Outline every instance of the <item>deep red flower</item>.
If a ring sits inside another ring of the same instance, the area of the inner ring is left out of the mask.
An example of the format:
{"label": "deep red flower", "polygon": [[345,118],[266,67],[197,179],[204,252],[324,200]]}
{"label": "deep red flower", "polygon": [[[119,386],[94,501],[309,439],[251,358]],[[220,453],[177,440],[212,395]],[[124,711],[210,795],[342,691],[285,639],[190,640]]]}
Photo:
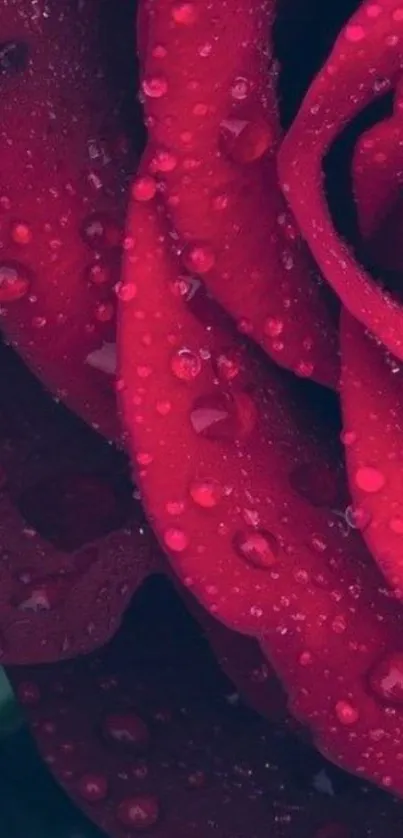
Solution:
{"label": "deep red flower", "polygon": [[[172,635],[169,664],[141,632],[141,591],[124,619],[130,600],[148,576],[157,574],[169,580],[149,603],[157,632],[165,633],[167,585],[174,586],[243,698],[261,714],[290,727],[283,690],[292,716],[329,760],[385,789],[402,794],[402,569],[400,541],[403,535],[401,427],[401,242],[403,6],[394,0],[343,3],[324,14],[318,4],[287,0],[143,1],[118,10],[107,0],[64,0],[58,7],[11,0],[1,13],[0,301],[4,336],[48,390],[94,429],[43,406],[43,395],[4,349],[4,432],[1,506],[0,629],[2,654],[46,761],[65,788],[102,828],[123,838],[145,828],[161,835],[206,835],[205,801],[222,836],[268,831],[261,810],[249,809],[250,789],[242,780],[244,798],[209,790],[211,736],[219,717],[205,733],[194,695],[207,695],[210,674],[202,690],[203,664],[193,665],[190,682],[183,676],[178,631]],[[335,811],[329,823],[313,823],[315,838],[349,838],[355,828]],[[188,690],[197,723],[188,728],[179,698]],[[137,59],[146,141],[134,100]],[[226,740],[220,745],[224,776],[233,757]],[[124,455],[111,445],[116,442],[131,458],[136,488],[134,494]],[[165,668],[177,682],[165,703]],[[22,377],[23,403],[13,377]],[[188,791],[203,792],[194,805]],[[178,720],[163,731],[173,712]]]}

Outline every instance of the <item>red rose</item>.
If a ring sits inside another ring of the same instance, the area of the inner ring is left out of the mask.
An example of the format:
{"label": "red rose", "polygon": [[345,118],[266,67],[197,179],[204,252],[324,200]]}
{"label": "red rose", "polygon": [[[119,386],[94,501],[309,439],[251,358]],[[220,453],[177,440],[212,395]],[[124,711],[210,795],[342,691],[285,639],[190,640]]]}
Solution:
{"label": "red rose", "polygon": [[[211,731],[202,714],[188,724],[186,706],[199,693],[207,701],[210,668],[201,659],[195,664],[181,632],[192,630],[177,605],[166,606],[167,585],[149,581],[117,631],[131,597],[150,574],[165,574],[203,628],[219,660],[246,700],[271,721],[287,718],[282,688],[287,692],[289,711],[330,761],[393,792],[403,794],[401,745],[403,682],[400,540],[403,536],[400,424],[400,322],[402,129],[400,67],[403,62],[403,6],[389,0],[344,4],[325,13],[294,0],[142,1],[136,15],[139,87],[147,138],[143,149],[135,91],[134,7],[116,10],[109,1],[66,0],[56,9],[13,1],[2,11],[1,84],[0,300],[4,335],[49,390],[101,434],[130,454],[138,495],[134,501],[123,458],[81,426],[55,432],[56,469],[47,438],[38,465],[21,468],[24,444],[12,433],[1,502],[4,561],[0,569],[0,629],[4,636],[3,657],[9,669],[46,761],[75,801],[109,834],[125,836],[144,829],[204,836],[216,817],[220,835],[267,831],[264,815],[246,804],[252,791],[242,779],[242,795],[229,790],[230,820],[211,791],[211,817],[204,820],[188,791],[209,789],[219,774],[207,757]],[[348,838],[350,827],[336,816],[316,834]],[[76,657],[102,647],[116,633],[112,643],[90,659]],[[228,764],[238,758],[224,735]],[[225,722],[214,710],[211,730]],[[139,497],[159,546],[144,521]],[[250,730],[237,718],[234,731]],[[237,776],[250,776],[242,763]],[[255,760],[256,738],[248,749]]]}

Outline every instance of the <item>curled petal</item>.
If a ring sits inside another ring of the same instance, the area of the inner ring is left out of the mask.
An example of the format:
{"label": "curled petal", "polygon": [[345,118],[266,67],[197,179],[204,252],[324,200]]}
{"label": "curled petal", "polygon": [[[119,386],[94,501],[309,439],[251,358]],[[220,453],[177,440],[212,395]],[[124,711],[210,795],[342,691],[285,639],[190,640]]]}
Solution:
{"label": "curled petal", "polygon": [[346,125],[371,101],[397,83],[402,71],[403,17],[401,3],[396,0],[381,0],[376,3],[366,0],[342,31],[328,60],[309,90],[298,115],[280,151],[279,162],[281,182],[301,230],[321,270],[348,310],[398,357],[403,358],[403,310],[382,288],[377,285],[357,262],[347,246],[336,233],[324,196],[322,165],[324,158],[332,143]]}
{"label": "curled petal", "polygon": [[[401,791],[399,741],[400,709],[395,716],[389,713],[387,698],[374,691],[368,676],[380,659],[399,650],[401,641],[400,613],[381,587],[380,578],[351,527],[339,526],[340,492],[333,457],[315,434],[314,423],[301,424],[281,372],[274,368],[262,369],[237,339],[221,314],[196,292],[186,304],[180,263],[171,249],[170,231],[156,201],[132,207],[128,230],[134,243],[126,261],[126,282],[137,281],[137,298],[121,306],[119,343],[122,360],[120,390],[129,443],[145,506],[155,531],[180,579],[214,616],[243,633],[256,635],[289,692],[292,711],[312,729],[320,749],[335,761],[379,783]],[[371,733],[380,729],[383,735],[375,742]]]}
{"label": "curled petal", "polygon": [[142,88],[149,128],[149,171],[162,182],[164,199],[183,250],[183,263],[189,271],[202,276],[210,292],[235,320],[241,332],[250,335],[280,364],[305,377],[311,377],[333,388],[338,384],[338,358],[335,328],[317,275],[288,213],[278,185],[275,156],[280,136],[274,90],[276,69],[267,47],[267,34],[273,22],[274,2],[246,4],[241,0],[207,5],[187,4],[180,15],[177,5],[162,3],[152,7],[143,2],[140,21],[141,33],[145,31],[148,7],[148,37],[141,36],[143,72]]}

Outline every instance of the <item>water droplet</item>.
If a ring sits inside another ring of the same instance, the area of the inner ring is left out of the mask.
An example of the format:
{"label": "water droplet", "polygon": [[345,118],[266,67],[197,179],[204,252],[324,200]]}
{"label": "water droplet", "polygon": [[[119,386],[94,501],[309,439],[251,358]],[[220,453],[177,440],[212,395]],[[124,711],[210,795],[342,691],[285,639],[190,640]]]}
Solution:
{"label": "water droplet", "polygon": [[33,276],[30,270],[20,263],[13,261],[0,262],[0,303],[7,303],[17,301],[23,298],[28,292],[32,284]]}
{"label": "water droplet", "polygon": [[383,702],[401,705],[403,705],[403,652],[393,652],[384,656],[372,669],[369,674],[369,683],[372,690]]}
{"label": "water droplet", "polygon": [[13,222],[10,233],[12,241],[16,244],[21,246],[25,246],[31,243],[32,239],[32,232],[28,224],[18,221],[20,222]]}
{"label": "water droplet", "polygon": [[159,801],[154,795],[144,795],[122,799],[117,810],[117,818],[123,825],[131,829],[138,830],[148,829],[157,823],[160,815]]}
{"label": "water droplet", "polygon": [[13,600],[14,605],[21,611],[31,611],[35,613],[49,611],[65,600],[71,586],[72,580],[66,576],[60,575],[37,581],[25,586],[24,590],[17,598]]}
{"label": "water droplet", "polygon": [[208,480],[198,479],[200,480],[195,480],[190,484],[189,491],[192,500],[200,507],[208,509],[216,507],[222,498],[224,493],[223,488],[218,481],[212,479]]}
{"label": "water droplet", "polygon": [[96,320],[102,323],[108,323],[114,319],[115,315],[115,306],[111,303],[100,303],[95,307],[94,314]]}
{"label": "water droplet", "polygon": [[84,273],[84,279],[94,286],[112,285],[111,271],[111,267],[104,262],[100,261],[97,261],[85,268]]}
{"label": "water droplet", "polygon": [[235,550],[241,558],[254,567],[260,569],[267,569],[272,567],[277,561],[279,550],[278,542],[275,536],[267,530],[261,529],[256,530],[252,529],[247,529],[236,532],[233,538],[233,545]]}
{"label": "water droplet", "polygon": [[21,41],[7,41],[3,42],[0,42],[0,74],[9,74],[22,72],[27,67],[29,54],[29,50],[28,45]]}
{"label": "water droplet", "polygon": [[238,350],[233,348],[229,348],[223,350],[213,358],[213,367],[217,375],[222,381],[229,382],[237,377],[241,369],[242,363],[241,356]]}
{"label": "water droplet", "polygon": [[348,525],[353,529],[364,531],[369,525],[371,523],[372,517],[370,512],[362,507],[359,506],[355,507],[350,505],[346,508],[345,513],[345,519]]}
{"label": "water droplet", "polygon": [[257,416],[255,406],[252,400],[248,395],[243,393],[231,394],[217,392],[197,398],[193,404],[190,416],[191,425],[197,434],[211,440],[222,440],[233,441],[248,435],[254,428]]}
{"label": "water droplet", "polygon": [[197,770],[189,774],[187,778],[187,785],[189,789],[198,790],[196,789],[204,788],[207,780],[205,772],[201,770]]}
{"label": "water droplet", "polygon": [[164,541],[167,547],[174,552],[180,553],[184,551],[188,547],[189,543],[189,539],[185,532],[181,529],[172,527],[167,529],[164,533]]}
{"label": "water droplet", "polygon": [[155,172],[168,173],[172,171],[176,168],[178,161],[177,157],[173,153],[166,149],[158,149],[155,153],[152,162],[151,167]]}
{"label": "water droplet", "polygon": [[284,324],[282,320],[275,318],[269,317],[265,322],[264,327],[264,331],[266,335],[272,338],[276,338],[280,336],[284,329]]}
{"label": "water droplet", "polygon": [[346,26],[344,31],[346,40],[352,43],[357,43],[361,41],[365,38],[365,32],[364,28],[360,25],[356,24],[350,24]]}
{"label": "water droplet", "polygon": [[108,791],[108,784],[107,779],[103,774],[84,774],[79,780],[77,784],[77,790],[81,797],[88,802],[93,803],[103,800],[107,797]]}
{"label": "water droplet", "polygon": [[125,302],[130,302],[136,297],[137,293],[137,286],[132,282],[128,282],[124,283],[119,281],[115,287],[115,291],[116,295],[120,301]]}
{"label": "water droplet", "polygon": [[137,201],[146,202],[153,199],[157,190],[157,184],[154,178],[150,176],[144,176],[136,179],[133,184],[132,189],[132,195]]}
{"label": "water droplet", "polygon": [[246,99],[250,92],[251,87],[250,82],[246,78],[239,76],[233,82],[231,86],[231,97],[237,101],[242,101]]}
{"label": "water droplet", "polygon": [[273,137],[269,126],[262,121],[258,122],[253,122],[237,119],[228,119],[221,123],[221,143],[226,154],[236,162],[241,163],[252,163],[263,157],[264,155],[273,144]]}
{"label": "water droplet", "polygon": [[383,473],[376,468],[371,466],[364,466],[356,470],[355,477],[355,481],[358,488],[367,493],[376,493],[384,487],[386,481]]}
{"label": "water droplet", "polygon": [[215,255],[211,247],[205,244],[191,244],[186,247],[182,255],[183,261],[186,268],[192,273],[203,275],[208,272],[214,267],[215,261]]}
{"label": "water droplet", "polygon": [[174,353],[171,359],[171,369],[174,375],[180,380],[188,382],[193,380],[200,374],[202,367],[201,357],[190,350],[191,349],[183,348]]}
{"label": "water droplet", "polygon": [[394,517],[389,520],[389,527],[392,532],[398,535],[403,535],[403,517],[397,516]]}
{"label": "water droplet", "polygon": [[128,712],[129,713],[111,714],[104,719],[102,726],[102,733],[107,740],[119,745],[128,746],[132,749],[142,749],[149,744],[149,732],[147,726],[143,720],[134,713]]}
{"label": "water droplet", "polygon": [[358,710],[350,703],[347,701],[341,700],[336,703],[335,710],[337,717],[342,724],[348,726],[354,724],[358,721],[359,715]]}
{"label": "water droplet", "polygon": [[145,78],[142,83],[141,86],[144,93],[147,97],[157,99],[163,97],[167,93],[168,87],[168,83],[166,77],[162,75],[157,75],[151,76]]}
{"label": "water droplet", "polygon": [[80,227],[80,234],[83,240],[88,247],[95,251],[104,251],[121,245],[122,234],[120,228],[112,218],[102,213],[95,212],[87,216],[82,223]]}
{"label": "water droplet", "polygon": [[173,7],[171,14],[175,23],[187,26],[195,23],[198,16],[198,10],[194,2],[176,2]]}

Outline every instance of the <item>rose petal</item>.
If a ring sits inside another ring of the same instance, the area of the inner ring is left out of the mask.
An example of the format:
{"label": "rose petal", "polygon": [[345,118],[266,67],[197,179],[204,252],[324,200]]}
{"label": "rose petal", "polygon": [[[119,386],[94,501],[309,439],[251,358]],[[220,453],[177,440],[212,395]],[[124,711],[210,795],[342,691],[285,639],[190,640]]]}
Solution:
{"label": "rose petal", "polygon": [[[212,663],[193,626],[168,591],[155,580],[137,596],[118,636],[98,655],[50,667],[20,668],[8,670],[46,765],[78,806],[110,836],[118,838],[148,830],[158,838],[169,836],[204,838],[213,833],[223,838],[250,834],[262,838],[269,833],[276,838],[286,833],[289,838],[297,838],[308,829],[307,835],[317,838],[315,825],[344,824],[343,838],[351,838],[347,826],[353,822],[371,824],[374,838],[382,837],[373,795],[363,795],[353,783],[354,794],[325,797],[313,788],[309,794],[288,782],[287,768],[301,758],[301,751],[293,740],[233,702],[227,682]],[[382,829],[394,823],[393,806],[385,822],[385,802],[382,808]],[[156,610],[164,619],[155,620]]]}
{"label": "rose petal", "polygon": [[7,66],[1,77],[2,101],[0,116],[0,131],[3,138],[0,207],[0,296],[2,330],[47,387],[111,439],[118,437],[113,386],[116,285],[119,278],[126,177],[134,164],[119,123],[118,110],[101,68],[98,1],[84,0],[78,5],[68,0],[61,15],[58,5],[50,5],[45,15],[33,13],[31,0],[9,3],[2,9],[0,56],[8,50]]}
{"label": "rose petal", "polygon": [[348,315],[343,314],[341,329],[341,343],[343,356],[342,400],[344,419],[347,463],[354,506],[360,510],[365,521],[363,535],[374,557],[390,583],[399,595],[403,596],[403,570],[401,560],[403,529],[403,508],[402,485],[403,461],[403,432],[401,426],[403,399],[403,373],[396,363],[365,333],[360,324]]}
{"label": "rose petal", "polygon": [[[400,715],[391,717],[386,703],[372,693],[366,677],[378,658],[401,647],[400,613],[381,588],[379,576],[369,562],[351,528],[338,524],[342,511],[319,507],[314,487],[313,503],[290,486],[290,475],[303,466],[312,470],[312,487],[329,455],[315,438],[313,421],[306,438],[299,428],[281,374],[274,368],[263,371],[234,339],[231,329],[216,326],[213,315],[209,329],[199,323],[176,292],[180,265],[170,250],[169,230],[155,203],[133,207],[128,230],[137,232],[125,266],[127,283],[136,274],[139,295],[129,304],[122,305],[120,333],[122,406],[132,453],[146,508],[158,537],[180,579],[214,616],[242,632],[257,635],[291,695],[292,712],[311,727],[320,749],[337,762],[393,789],[401,789],[398,728]],[[140,452],[147,452],[147,464],[138,460]],[[372,731],[385,731],[374,743]],[[222,365],[223,356],[233,363]]]}
{"label": "rose petal", "polygon": [[159,553],[147,529],[139,503],[133,502],[131,485],[125,473],[123,460],[107,444],[46,397],[32,377],[6,348],[0,347],[3,389],[0,402],[0,663],[23,664],[57,660],[90,651],[102,644],[117,630],[121,617],[133,594],[148,573],[154,572],[159,559]]}
{"label": "rose petal", "polygon": [[348,310],[385,344],[387,348],[399,357],[403,358],[403,312],[400,306],[370,278],[368,274],[358,265],[346,244],[339,238],[335,230],[325,201],[322,171],[323,160],[332,143],[342,130],[368,103],[397,83],[403,67],[401,44],[403,36],[403,18],[401,0],[365,1],[343,30],[326,64],[310,88],[299,113],[280,151],[279,162],[282,185],[303,234],[321,270]]}
{"label": "rose petal", "polygon": [[[285,207],[278,185],[274,153],[278,145],[279,129],[275,99],[276,68],[272,61],[269,71],[267,38],[273,21],[274,3],[255,3],[251,10],[238,0],[201,7],[195,4],[160,4],[150,10],[148,38],[142,34],[144,72],[142,86],[149,129],[149,168],[164,185],[163,193],[183,252],[184,267],[192,274],[200,275],[213,296],[234,318],[240,330],[255,338],[277,362],[304,377],[312,377],[330,386],[337,387],[338,359],[334,326],[313,268]],[[146,27],[146,3],[142,3],[141,33]]]}

